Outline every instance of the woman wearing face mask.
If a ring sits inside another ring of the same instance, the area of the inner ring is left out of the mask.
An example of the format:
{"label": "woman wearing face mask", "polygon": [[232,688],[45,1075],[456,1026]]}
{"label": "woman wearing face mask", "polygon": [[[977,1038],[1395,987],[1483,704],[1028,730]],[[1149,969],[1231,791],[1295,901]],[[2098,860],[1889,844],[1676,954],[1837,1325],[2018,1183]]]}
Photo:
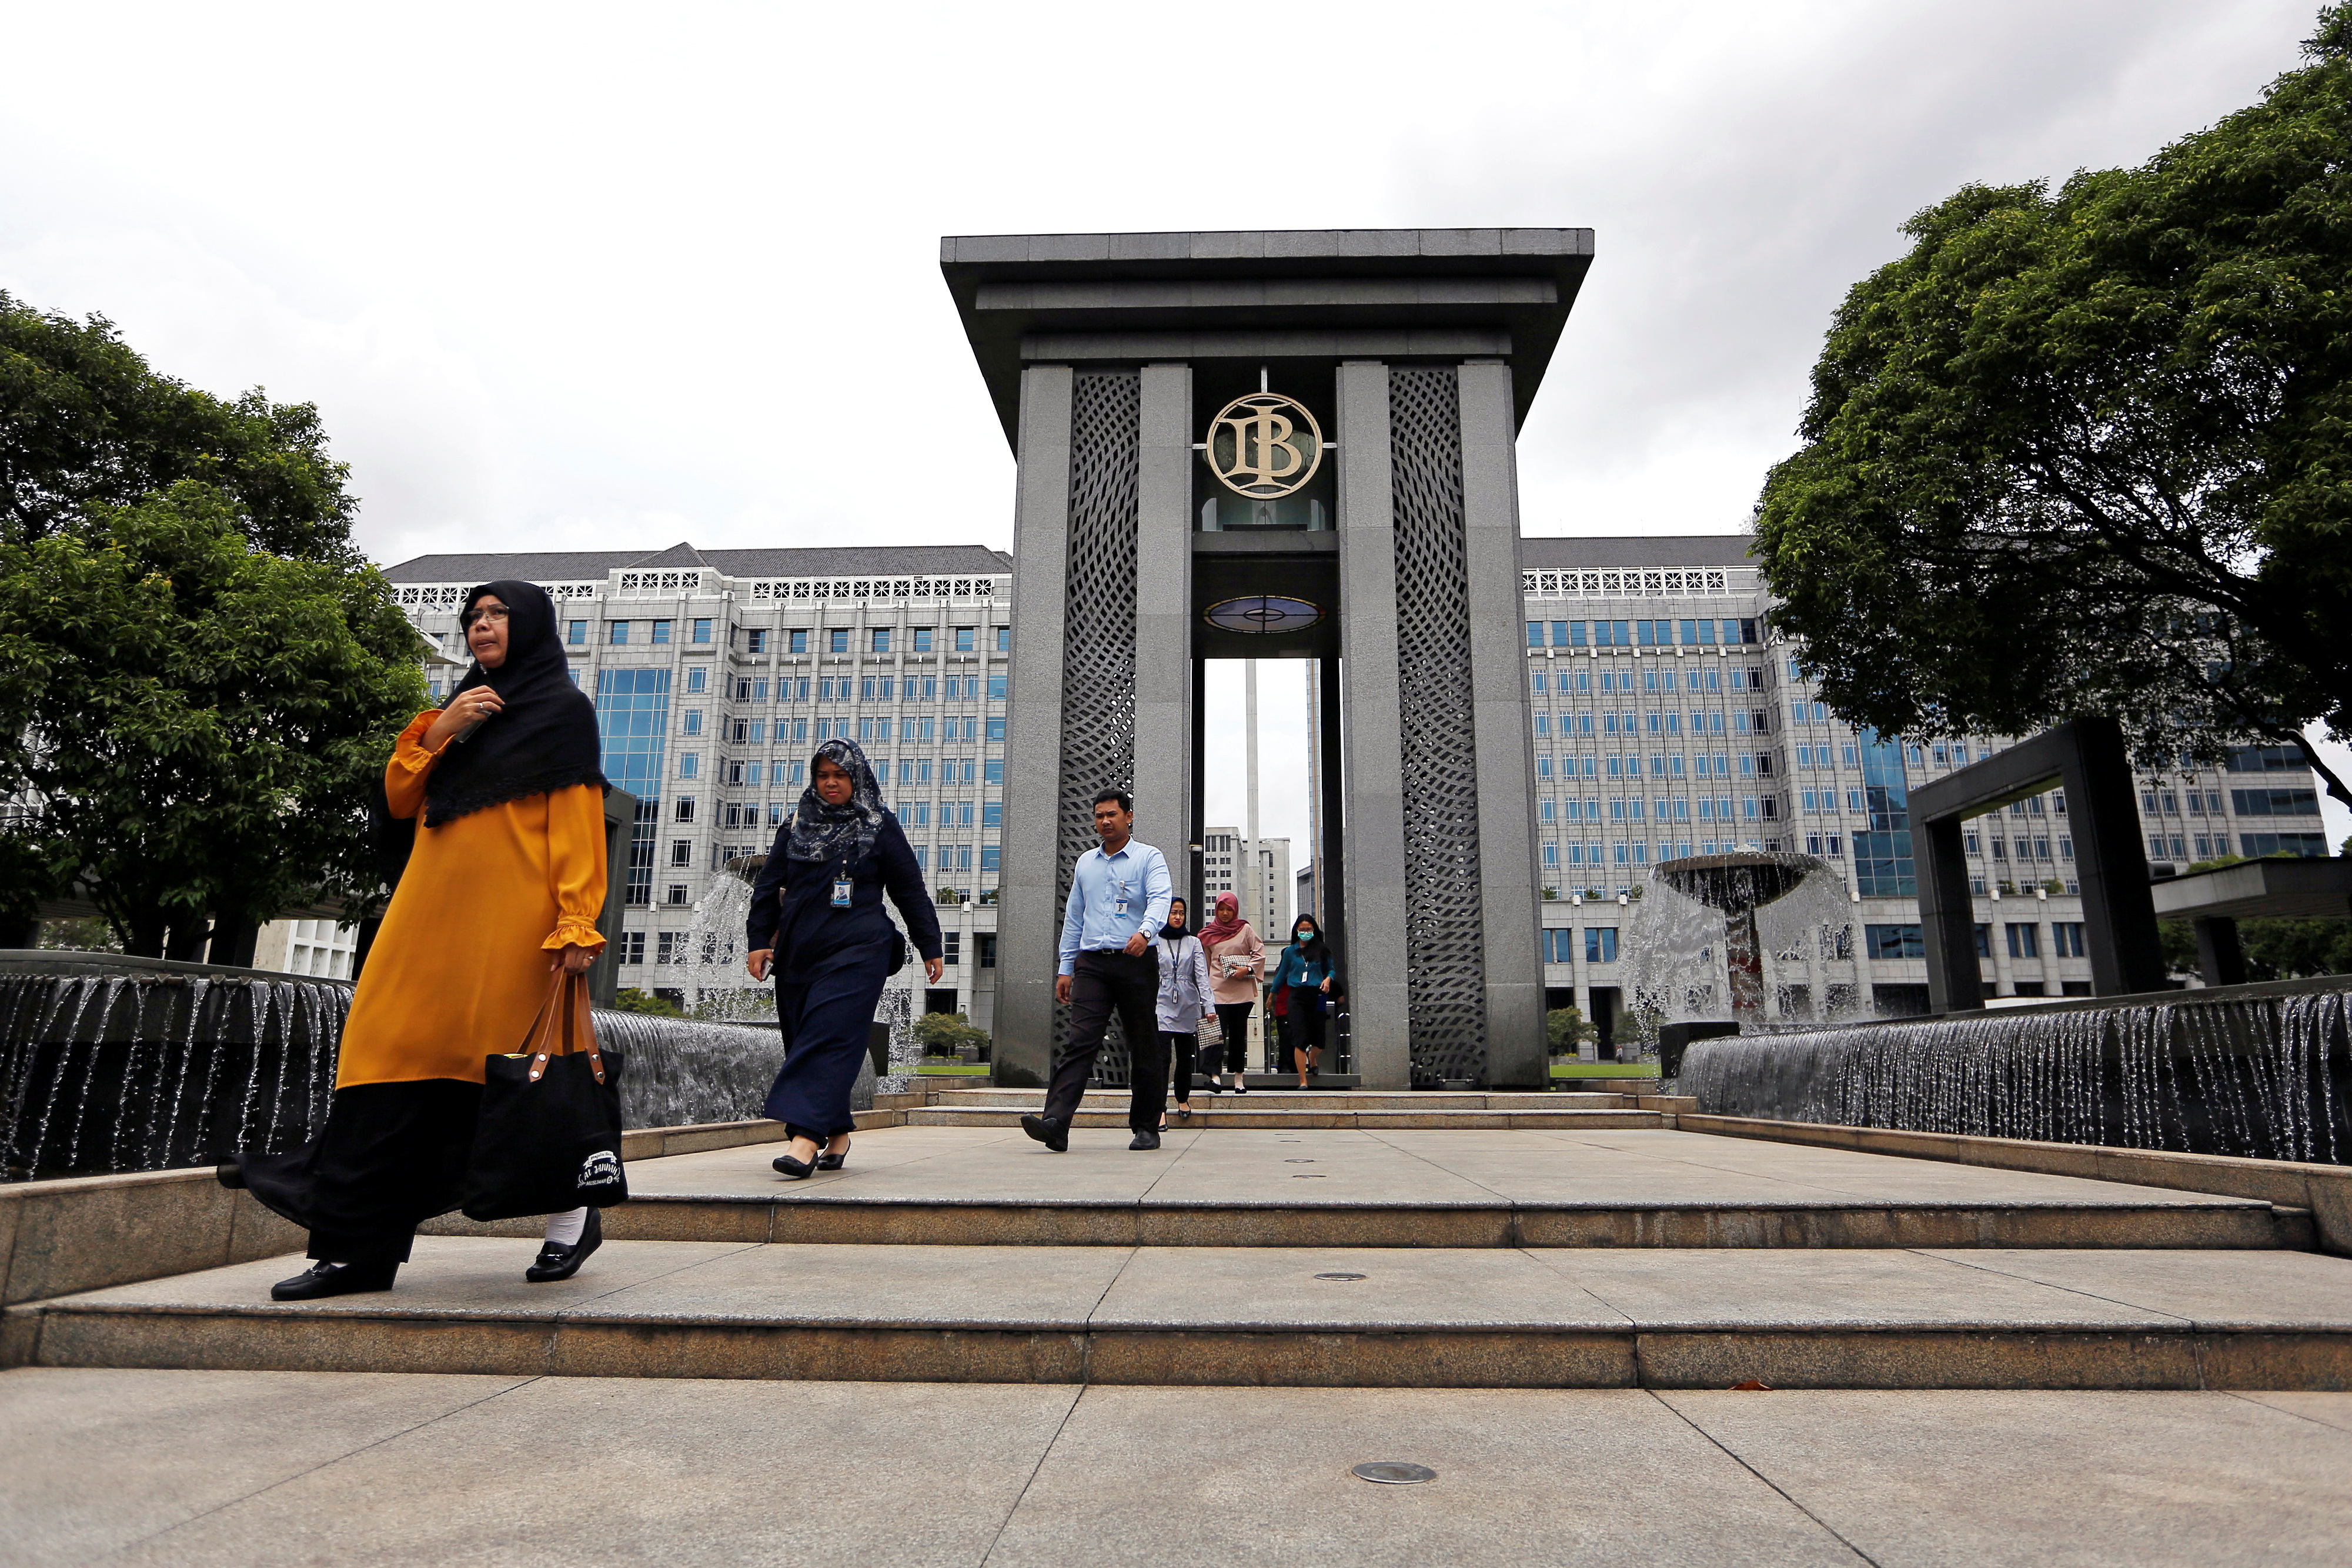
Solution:
{"label": "woman wearing face mask", "polygon": [[[1214,900],[1214,919],[1198,934],[1213,976],[1211,1000],[1217,1017],[1223,1052],[1223,1060],[1235,1092],[1245,1093],[1247,1024],[1258,995],[1259,976],[1264,967],[1265,945],[1249,923],[1240,917],[1236,896],[1223,892]],[[1212,1093],[1223,1092],[1215,1072],[1211,1072],[1206,1084]]]}
{"label": "woman wearing face mask", "polygon": [[1271,981],[1276,989],[1288,992],[1284,1030],[1286,1053],[1293,1057],[1300,1089],[1307,1088],[1324,1039],[1325,1001],[1332,982],[1328,951],[1314,916],[1303,914],[1295,921],[1290,941],[1282,951]]}
{"label": "woman wearing face mask", "polygon": [[1190,1096],[1198,1052],[1197,1028],[1207,1008],[1211,988],[1208,966],[1201,940],[1187,930],[1185,900],[1171,899],[1167,925],[1159,932],[1156,941],[1160,978],[1156,1018],[1163,1046],[1170,1058],[1179,1119],[1191,1119]]}
{"label": "woman wearing face mask", "polygon": [[[335,1093],[320,1135],[293,1154],[244,1156],[220,1176],[310,1231],[310,1270],[272,1287],[276,1300],[306,1300],[390,1289],[419,1222],[455,1208],[472,1148],[487,1054],[516,1048],[546,1000],[551,969],[583,976],[604,943],[595,925],[605,894],[605,829],[598,727],[592,702],[572,684],[549,596],[531,582],[500,580],[470,590],[459,618],[475,664],[444,708],[422,712],[397,738],[384,778],[384,805],[413,843],[356,988],[341,1041]],[[601,1242],[596,1208],[552,1216],[528,1281],[569,1279]]]}
{"label": "woman wearing face mask", "polygon": [[934,985],[943,971],[941,932],[921,871],[894,814],[883,806],[873,769],[856,743],[838,737],[822,743],[811,763],[811,780],[793,815],[780,828],[752,894],[747,925],[747,966],[755,981],[774,976],[786,1058],[768,1097],[764,1114],[787,1124],[792,1146],[772,1163],[778,1172],[793,1180],[843,1166],[855,1124],[849,1101],[882,989],[896,965],[900,939],[881,903],[886,892],[897,905]]}

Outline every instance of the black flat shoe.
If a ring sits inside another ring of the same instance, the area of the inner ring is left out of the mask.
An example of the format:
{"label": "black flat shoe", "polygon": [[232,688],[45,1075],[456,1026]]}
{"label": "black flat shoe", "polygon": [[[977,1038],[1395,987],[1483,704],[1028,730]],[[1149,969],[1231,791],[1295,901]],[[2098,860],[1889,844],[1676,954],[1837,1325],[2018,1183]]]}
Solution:
{"label": "black flat shoe", "polygon": [[1207,1092],[1213,1095],[1221,1094],[1225,1092],[1223,1087],[1212,1078],[1205,1085]]}
{"label": "black flat shoe", "polygon": [[843,1169],[849,1148],[845,1146],[840,1153],[821,1152],[815,1162],[816,1169],[828,1171]]}
{"label": "black flat shoe", "polygon": [[805,1179],[814,1173],[822,1157],[821,1154],[805,1162],[787,1155],[778,1155],[772,1163],[772,1168],[790,1179]]}
{"label": "black flat shoe", "polygon": [[1026,1135],[1044,1144],[1053,1152],[1066,1152],[1068,1145],[1068,1128],[1055,1120],[1036,1115],[1025,1114],[1021,1119],[1021,1126]]}
{"label": "black flat shoe", "polygon": [[232,1190],[244,1190],[247,1187],[239,1164],[234,1160],[221,1163],[216,1166],[215,1175],[219,1186]]}
{"label": "black flat shoe", "polygon": [[1177,1108],[1180,1120],[1184,1121],[1189,1121],[1193,1113],[1189,1104],[1183,1104]]}
{"label": "black flat shoe", "polygon": [[393,1287],[398,1263],[357,1265],[318,1261],[301,1274],[276,1283],[271,1290],[272,1300],[280,1301],[318,1300],[347,1294],[388,1291]]}
{"label": "black flat shoe", "polygon": [[1147,1151],[1159,1149],[1162,1145],[1158,1133],[1149,1132],[1139,1132],[1134,1135],[1129,1146],[1131,1151]]}
{"label": "black flat shoe", "polygon": [[569,1247],[550,1243],[544,1244],[533,1264],[527,1268],[524,1277],[528,1282],[548,1282],[566,1280],[575,1275],[586,1258],[601,1246],[601,1210],[590,1207],[580,1240]]}

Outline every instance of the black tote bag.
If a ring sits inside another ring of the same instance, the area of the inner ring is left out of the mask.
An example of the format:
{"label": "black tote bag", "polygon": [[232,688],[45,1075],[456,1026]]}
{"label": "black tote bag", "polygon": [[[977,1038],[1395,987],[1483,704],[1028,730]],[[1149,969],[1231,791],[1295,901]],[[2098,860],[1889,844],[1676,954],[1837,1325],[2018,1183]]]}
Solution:
{"label": "black tote bag", "polygon": [[479,1221],[562,1212],[583,1206],[604,1207],[626,1201],[619,1089],[624,1062],[620,1052],[600,1051],[593,1034],[586,977],[559,972],[519,1052],[487,1057],[483,1099],[461,1206],[467,1218]]}

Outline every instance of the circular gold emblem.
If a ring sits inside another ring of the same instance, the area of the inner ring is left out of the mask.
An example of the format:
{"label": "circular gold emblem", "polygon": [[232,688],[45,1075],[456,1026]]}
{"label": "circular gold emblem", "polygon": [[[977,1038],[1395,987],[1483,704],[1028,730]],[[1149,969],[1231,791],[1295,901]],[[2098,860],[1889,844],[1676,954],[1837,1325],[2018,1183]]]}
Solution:
{"label": "circular gold emblem", "polygon": [[1210,427],[1204,451],[1213,472],[1231,490],[1251,499],[1271,499],[1293,494],[1309,481],[1319,465],[1322,451],[1319,428],[1308,409],[1286,396],[1262,392],[1234,399],[1214,417]]}

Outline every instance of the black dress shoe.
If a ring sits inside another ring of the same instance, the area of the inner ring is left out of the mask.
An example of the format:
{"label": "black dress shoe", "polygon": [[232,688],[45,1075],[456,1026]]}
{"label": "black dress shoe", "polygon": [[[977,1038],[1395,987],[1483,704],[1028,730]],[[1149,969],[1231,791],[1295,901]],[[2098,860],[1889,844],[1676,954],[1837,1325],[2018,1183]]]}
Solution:
{"label": "black dress shoe", "polygon": [[782,1155],[772,1161],[772,1168],[792,1180],[806,1179],[818,1168],[822,1155],[813,1156],[811,1160],[803,1162],[789,1155]]}
{"label": "black dress shoe", "polygon": [[274,1284],[270,1291],[274,1301],[318,1300],[352,1293],[389,1291],[393,1286],[399,1264],[340,1264],[320,1260],[301,1274]]}
{"label": "black dress shoe", "polygon": [[1021,1119],[1021,1126],[1028,1136],[1045,1145],[1052,1152],[1066,1152],[1068,1145],[1068,1129],[1064,1124],[1053,1119],[1037,1115],[1024,1114]]}
{"label": "black dress shoe", "polygon": [[844,1168],[848,1147],[845,1146],[843,1150],[837,1153],[830,1152],[820,1153],[815,1163],[817,1169],[830,1171]]}
{"label": "black dress shoe", "polygon": [[1144,1131],[1136,1134],[1130,1143],[1130,1150],[1140,1151],[1157,1150],[1162,1145],[1158,1133]]}
{"label": "black dress shoe", "polygon": [[217,1184],[225,1188],[232,1190],[246,1190],[247,1184],[243,1176],[240,1164],[234,1160],[217,1164],[215,1174]]}
{"label": "black dress shoe", "polygon": [[544,1243],[533,1264],[527,1268],[524,1277],[528,1282],[547,1282],[566,1280],[573,1276],[584,1261],[601,1244],[601,1209],[590,1207],[581,1239],[569,1247],[552,1243]]}

